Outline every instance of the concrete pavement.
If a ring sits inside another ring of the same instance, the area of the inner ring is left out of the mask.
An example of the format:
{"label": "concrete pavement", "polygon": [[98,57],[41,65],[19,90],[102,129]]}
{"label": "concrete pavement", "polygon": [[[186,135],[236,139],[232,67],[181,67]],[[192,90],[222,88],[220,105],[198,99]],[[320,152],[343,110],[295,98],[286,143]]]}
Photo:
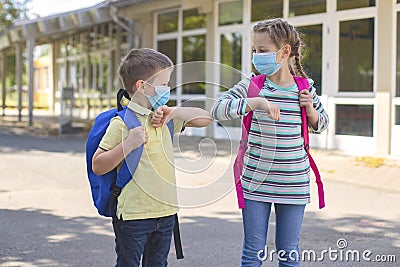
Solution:
{"label": "concrete pavement", "polygon": [[[110,221],[97,215],[91,202],[89,186],[86,179],[84,153],[85,133],[58,137],[23,128],[0,126],[0,266],[113,266],[115,260],[113,234]],[[324,261],[308,260],[303,262],[301,266],[400,266],[400,178],[400,162],[393,160],[378,169],[366,167],[356,162],[354,158],[337,152],[317,150],[312,152],[325,180],[327,207],[320,211],[317,207],[316,188],[312,182],[312,203],[307,207],[301,239],[301,249],[316,252],[316,258],[324,257]],[[236,208],[236,201],[230,180],[232,176],[229,164],[231,157],[231,144],[226,141],[202,140],[202,158],[196,147],[202,139],[194,137],[182,137],[177,139],[176,158],[178,181],[185,188],[207,188],[208,196],[201,190],[191,195],[183,192],[180,200],[189,205],[207,204],[195,200],[201,198],[212,203],[198,208],[185,208],[180,211],[182,237],[185,259],[177,261],[172,247],[169,259],[169,267],[194,266],[240,266],[242,234],[240,211]],[[371,260],[378,256],[386,256],[387,260],[396,257],[396,263],[366,262],[361,256],[365,252]],[[268,251],[274,249],[274,214],[272,214],[268,239]],[[263,266],[277,266],[277,255],[273,254],[274,260],[267,259]],[[346,261],[346,254],[350,257],[358,253],[362,259]],[[215,193],[228,192],[222,199],[216,200]],[[187,171],[190,165],[195,171],[204,168],[203,172]]]}

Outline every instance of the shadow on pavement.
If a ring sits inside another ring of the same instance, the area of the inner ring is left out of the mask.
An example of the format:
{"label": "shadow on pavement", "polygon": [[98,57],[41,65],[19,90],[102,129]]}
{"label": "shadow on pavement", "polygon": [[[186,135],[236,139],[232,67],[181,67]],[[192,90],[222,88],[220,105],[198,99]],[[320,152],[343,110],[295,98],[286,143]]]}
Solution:
{"label": "shadow on pavement", "polygon": [[56,136],[43,136],[31,135],[24,133],[19,134],[18,132],[13,131],[5,129],[2,126],[0,129],[0,151],[2,150],[5,152],[23,152],[35,150],[49,152],[74,153],[84,153],[85,151],[86,134],[84,135],[66,135],[58,137]]}
{"label": "shadow on pavement", "polygon": [[65,218],[52,215],[50,211],[33,209],[13,210],[0,209],[0,266],[112,266],[115,260],[113,252],[114,246],[112,232],[111,221],[100,218],[81,217],[79,218]]}
{"label": "shadow on pavement", "polygon": [[[0,266],[114,266],[114,243],[110,221],[100,218],[83,217],[67,218],[51,215],[50,211],[33,209],[13,210],[1,209],[0,214],[0,237]],[[338,251],[337,240],[343,238],[347,240],[348,247],[341,249],[345,252],[349,250],[372,251],[371,259],[377,254],[394,255],[400,260],[399,249],[399,242],[400,224],[363,216],[345,217],[332,220],[319,219],[317,213],[307,212],[302,231],[301,246],[303,250],[315,250],[317,258],[321,256],[320,251],[331,248]],[[219,216],[212,217],[198,216],[193,216],[182,218],[181,226],[182,238],[185,256],[184,260],[176,260],[173,247],[169,257],[170,266],[239,266],[242,242],[242,224],[239,216],[233,217],[223,211]],[[372,263],[352,261],[331,261],[326,254],[324,261],[306,261],[305,266],[376,266],[377,263]],[[272,212],[268,242],[268,248],[274,249],[274,234],[275,228],[274,215]],[[380,263],[379,266],[396,266],[395,263]],[[274,260],[276,265],[276,253]]]}
{"label": "shadow on pavement", "polygon": [[[396,262],[400,262],[400,224],[385,220],[381,220],[366,216],[349,216],[331,220],[321,219],[316,212],[307,212],[304,220],[300,246],[302,250],[315,250],[315,258],[304,253],[304,260],[302,266],[368,266],[377,266],[375,259],[376,255],[395,256]],[[240,262],[243,232],[241,218],[231,219],[224,219],[213,217],[194,216],[196,217],[188,217],[189,221],[181,224],[183,242],[185,257],[184,261],[176,261],[174,253],[170,254],[170,266],[240,266]],[[275,249],[275,214],[271,212],[270,224],[267,244],[269,252]],[[263,266],[277,266],[277,254],[272,254],[273,262],[272,264],[269,257]],[[372,262],[368,262],[362,258],[362,253],[367,250],[372,251],[369,257]],[[384,263],[380,262],[378,266],[397,266],[398,263],[388,262]],[[332,251],[331,255],[322,253],[323,250]],[[221,212],[222,218],[230,212]],[[357,253],[361,257],[357,260]]]}

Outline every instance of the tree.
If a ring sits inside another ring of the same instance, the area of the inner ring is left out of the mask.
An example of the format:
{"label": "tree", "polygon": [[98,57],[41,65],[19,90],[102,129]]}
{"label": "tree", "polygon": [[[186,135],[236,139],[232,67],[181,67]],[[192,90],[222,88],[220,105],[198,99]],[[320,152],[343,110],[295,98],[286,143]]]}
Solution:
{"label": "tree", "polygon": [[26,19],[28,18],[27,13],[28,8],[27,7],[27,3],[31,0],[0,0],[0,32],[3,31],[13,24],[16,20],[22,19]]}

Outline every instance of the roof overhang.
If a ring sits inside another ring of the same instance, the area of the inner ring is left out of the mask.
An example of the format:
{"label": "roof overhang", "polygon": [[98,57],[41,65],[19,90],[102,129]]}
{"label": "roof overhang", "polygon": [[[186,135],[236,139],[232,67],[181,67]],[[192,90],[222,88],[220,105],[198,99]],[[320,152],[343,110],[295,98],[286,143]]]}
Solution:
{"label": "roof overhang", "polygon": [[12,26],[0,34],[0,51],[7,48],[18,42],[25,42],[30,39],[34,39],[37,44],[41,44],[48,43],[69,33],[84,30],[99,24],[107,23],[112,21],[110,14],[110,4],[107,0],[92,7],[55,15],[30,20],[26,20],[17,22]]}

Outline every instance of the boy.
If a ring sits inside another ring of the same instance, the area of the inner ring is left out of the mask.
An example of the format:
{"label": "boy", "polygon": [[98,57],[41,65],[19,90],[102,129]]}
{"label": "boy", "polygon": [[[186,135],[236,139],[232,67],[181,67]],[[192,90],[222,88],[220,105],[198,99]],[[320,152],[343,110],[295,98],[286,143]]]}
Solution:
{"label": "boy", "polygon": [[122,234],[122,241],[127,256],[122,255],[121,249],[116,244],[117,260],[117,266],[128,266],[126,260],[130,260],[132,266],[139,266],[142,257],[142,266],[167,266],[167,261],[174,224],[174,215],[178,212],[175,173],[173,162],[173,148],[169,130],[166,124],[168,120],[173,119],[175,133],[181,132],[185,126],[206,127],[211,121],[209,113],[199,108],[179,107],[169,107],[165,106],[169,99],[169,89],[168,85],[173,65],[170,59],[163,54],[151,49],[144,48],[131,50],[121,63],[118,71],[123,84],[132,99],[127,108],[133,111],[142,125],[130,130],[119,116],[112,119],[106,133],[93,157],[93,170],[96,174],[101,175],[110,171],[121,164],[126,156],[135,149],[144,144],[143,153],[132,179],[123,189],[118,199],[117,214]]}

